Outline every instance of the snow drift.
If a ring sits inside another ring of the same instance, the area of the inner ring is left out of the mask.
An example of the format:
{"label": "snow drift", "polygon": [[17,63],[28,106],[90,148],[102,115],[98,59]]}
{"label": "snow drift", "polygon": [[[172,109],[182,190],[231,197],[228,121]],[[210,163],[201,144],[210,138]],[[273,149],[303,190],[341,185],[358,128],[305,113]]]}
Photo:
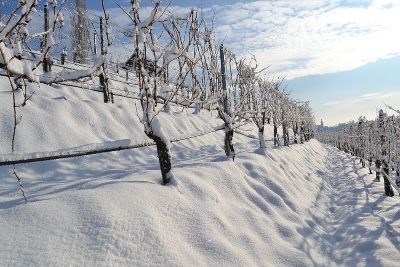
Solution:
{"label": "snow drift", "polygon": [[[54,161],[17,165],[17,172],[22,178],[30,200],[28,204],[23,204],[11,167],[0,167],[0,265],[21,266],[25,265],[48,266],[78,265],[89,266],[249,266],[378,265],[395,266],[400,260],[399,198],[384,198],[382,185],[373,182],[373,177],[352,158],[314,140],[303,145],[273,148],[269,142],[266,153],[258,149],[258,140],[235,133],[234,143],[237,154],[234,162],[226,159],[223,147],[223,131],[172,144],[173,165],[176,182],[169,186],[160,186],[160,172],[154,147]],[[135,111],[135,103],[118,98],[115,105],[101,103],[101,96],[78,89],[42,86],[22,111],[22,121],[17,131],[17,152],[49,151],[92,143],[126,139],[141,141],[147,140]],[[190,111],[174,109],[171,113],[162,113],[160,118],[168,125],[166,130],[170,137],[204,130],[221,124],[214,114],[202,112],[193,116]],[[3,91],[0,100],[0,154],[10,153],[11,107],[7,101],[8,93]],[[266,139],[272,139],[271,129],[267,128]],[[248,134],[257,136],[257,130],[253,128]]]}

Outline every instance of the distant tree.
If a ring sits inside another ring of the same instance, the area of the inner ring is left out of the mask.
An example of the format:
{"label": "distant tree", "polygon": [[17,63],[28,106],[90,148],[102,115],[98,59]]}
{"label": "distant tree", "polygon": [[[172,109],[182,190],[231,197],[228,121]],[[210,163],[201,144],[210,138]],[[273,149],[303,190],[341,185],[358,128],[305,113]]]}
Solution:
{"label": "distant tree", "polygon": [[280,141],[278,131],[279,126],[282,125],[282,120],[283,116],[281,116],[283,112],[282,110],[283,106],[281,100],[282,102],[282,93],[280,90],[281,85],[283,81],[283,78],[279,78],[274,81],[272,86],[273,88],[271,91],[271,101],[270,101],[272,113],[273,136],[274,146],[279,146],[280,145]]}
{"label": "distant tree", "polygon": [[73,57],[73,61],[79,63],[86,63],[87,61],[88,54],[90,42],[89,41],[90,35],[89,37],[88,23],[86,3],[86,0],[75,0],[71,20],[72,24],[71,33],[71,47]]}
{"label": "distant tree", "polygon": [[382,108],[380,111],[379,109],[378,125],[380,137],[381,147],[381,161],[383,173],[384,185],[385,194],[388,196],[394,196],[394,194],[389,180],[390,170],[389,166],[390,160],[390,145],[388,141],[387,125],[387,114],[383,112]]}
{"label": "distant tree", "polygon": [[[376,177],[375,181],[379,182],[383,177],[385,195],[390,196],[394,196],[393,187],[400,195],[400,116],[393,115],[389,117],[381,108],[377,118],[373,121],[367,121],[365,117],[360,117],[357,122],[352,121],[345,124],[341,124],[332,131],[326,131],[319,133],[318,140],[335,146],[339,149],[360,159],[362,166],[366,167],[365,161],[369,161],[369,170],[371,175],[373,168],[376,172]],[[400,114],[398,111],[388,106],[388,108]],[[373,163],[375,163],[375,167],[372,167]]]}

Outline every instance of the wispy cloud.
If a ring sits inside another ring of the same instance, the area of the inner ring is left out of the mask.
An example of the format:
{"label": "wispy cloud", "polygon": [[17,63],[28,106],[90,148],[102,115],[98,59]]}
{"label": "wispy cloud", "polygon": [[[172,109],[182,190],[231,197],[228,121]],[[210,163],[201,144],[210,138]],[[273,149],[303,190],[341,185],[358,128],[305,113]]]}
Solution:
{"label": "wispy cloud", "polygon": [[381,95],[381,93],[369,93],[367,94],[361,95],[360,98],[364,99],[373,98]]}
{"label": "wispy cloud", "polygon": [[387,93],[371,93],[360,96],[359,100],[361,101],[372,100],[377,100],[386,99],[391,97],[397,94],[393,92],[389,92]]}
{"label": "wispy cloud", "polygon": [[331,102],[327,102],[320,105],[325,106],[332,106],[337,105],[343,102],[339,101],[329,101]]}
{"label": "wispy cloud", "polygon": [[[400,90],[395,91],[391,91],[379,93],[370,93],[358,96],[337,101],[333,101],[322,104],[320,108],[317,109],[318,116],[322,117],[324,121],[327,125],[331,125],[352,120],[357,119],[358,116],[365,116],[369,119],[375,118],[378,109],[385,108],[385,104],[392,105],[390,106],[398,107],[400,102]],[[394,113],[387,109],[386,110],[389,114]]]}

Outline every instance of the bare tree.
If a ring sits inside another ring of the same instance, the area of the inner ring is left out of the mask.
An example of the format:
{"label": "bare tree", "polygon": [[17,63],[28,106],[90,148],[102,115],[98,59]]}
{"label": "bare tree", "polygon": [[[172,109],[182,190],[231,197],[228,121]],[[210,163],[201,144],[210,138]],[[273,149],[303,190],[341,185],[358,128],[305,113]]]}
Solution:
{"label": "bare tree", "polygon": [[252,91],[252,104],[253,108],[252,119],[254,123],[258,129],[259,144],[261,149],[265,149],[266,147],[264,132],[265,124],[270,122],[270,118],[269,117],[270,115],[267,102],[269,101],[271,92],[272,86],[269,80],[265,79],[258,79],[258,87]]}
{"label": "bare tree", "polygon": [[[15,139],[17,126],[21,121],[22,117],[17,114],[17,108],[25,106],[28,101],[34,92],[28,93],[26,87],[28,83],[42,82],[48,84],[63,81],[78,80],[82,78],[91,76],[100,69],[105,59],[105,55],[100,56],[95,59],[95,64],[91,69],[74,71],[62,71],[57,73],[51,72],[42,73],[38,72],[38,67],[44,63],[48,57],[51,47],[55,44],[54,35],[57,25],[62,26],[64,21],[62,13],[62,7],[65,2],[64,0],[59,4],[54,0],[50,1],[53,11],[52,21],[47,26],[45,31],[33,34],[29,33],[28,27],[31,22],[30,14],[34,11],[37,5],[37,0],[27,0],[25,1],[19,1],[11,12],[8,18],[4,19],[4,23],[0,23],[0,67],[6,74],[12,89],[13,107],[13,117],[14,125],[11,145],[13,153],[15,149]],[[24,53],[22,47],[24,46],[29,47],[26,42],[35,41],[36,38],[42,38],[44,46],[40,54],[34,58],[30,58],[28,53]],[[21,191],[26,201],[26,198],[21,181],[14,168],[13,173],[19,182]],[[23,90],[23,100],[16,97],[16,90]]]}
{"label": "bare tree", "polygon": [[279,126],[281,126],[283,121],[281,120],[284,118],[282,100],[283,102],[284,97],[281,90],[281,86],[284,80],[282,77],[275,78],[272,83],[271,100],[269,103],[271,106],[270,108],[272,112],[273,136],[274,145],[276,146],[280,146],[281,145],[278,130]]}
{"label": "bare tree", "polygon": [[[140,99],[143,114],[141,121],[144,127],[145,134],[156,143],[160,167],[164,185],[168,183],[173,177],[171,162],[170,143],[168,136],[164,132],[162,120],[157,115],[168,106],[169,103],[175,99],[178,102],[182,102],[188,99],[185,93],[187,87],[188,77],[192,71],[193,66],[199,59],[189,57],[188,52],[193,44],[191,38],[186,38],[193,29],[189,26],[195,13],[191,12],[189,16],[185,18],[178,18],[171,15],[166,19],[161,19],[166,11],[161,8],[159,1],[154,1],[154,6],[150,16],[142,20],[139,8],[139,1],[131,1],[132,6],[130,12],[125,12],[131,19],[134,25],[134,32],[135,64],[139,81]],[[165,36],[164,40],[156,34],[156,29],[160,30]],[[158,99],[163,99],[163,105],[157,107]],[[170,68],[176,69],[172,74]]]}
{"label": "bare tree", "polygon": [[393,190],[389,181],[388,177],[390,174],[389,162],[390,160],[390,147],[388,138],[387,133],[387,114],[383,112],[382,108],[380,111],[379,109],[378,126],[380,138],[381,151],[380,156],[381,154],[381,162],[383,170],[384,186],[385,194],[388,196],[394,196]]}
{"label": "bare tree", "polygon": [[[50,2],[53,8],[53,15],[49,30],[33,34],[29,33],[28,26],[31,22],[30,14],[36,7],[37,1],[33,0],[20,1],[10,15],[3,26],[0,27],[0,69],[6,70],[6,73],[13,77],[17,77],[24,79],[28,82],[39,82],[49,84],[57,82],[76,80],[87,77],[91,77],[94,73],[100,70],[106,58],[106,54],[95,57],[94,64],[90,69],[73,71],[66,71],[43,73],[37,72],[38,67],[42,65],[51,48],[55,44],[54,35],[57,25],[63,25],[64,19],[61,11],[65,0],[59,4],[54,0]],[[46,46],[42,50],[39,56],[32,59],[26,58],[28,55],[23,55],[22,47],[29,41],[33,41],[37,38],[44,38]]]}

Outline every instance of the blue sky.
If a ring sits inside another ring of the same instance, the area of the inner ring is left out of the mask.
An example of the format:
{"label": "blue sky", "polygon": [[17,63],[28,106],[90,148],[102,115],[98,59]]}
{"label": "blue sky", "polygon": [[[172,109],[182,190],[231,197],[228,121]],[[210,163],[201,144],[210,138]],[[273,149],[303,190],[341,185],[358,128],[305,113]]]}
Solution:
{"label": "blue sky", "polygon": [[190,7],[203,5],[205,17],[211,17],[215,11],[216,17],[216,33],[218,39],[224,40],[226,47],[241,55],[255,54],[261,66],[270,66],[271,75],[277,74],[287,76],[286,85],[296,99],[310,100],[318,122],[322,118],[327,126],[355,119],[363,114],[371,119],[375,117],[377,108],[384,108],[386,103],[400,108],[400,1],[396,0],[286,0],[264,1],[212,1],[208,0],[198,1],[173,0],[171,5],[181,12]]}
{"label": "blue sky", "polygon": [[[242,56],[254,54],[262,66],[269,66],[270,75],[285,75],[287,79],[286,86],[296,99],[310,100],[318,122],[322,118],[326,124],[330,125],[355,119],[364,114],[371,119],[375,117],[377,108],[384,108],[385,103],[400,108],[400,0],[300,0],[244,1],[229,0],[217,1],[205,0],[201,1],[171,0],[171,7],[177,12],[184,13],[189,11],[191,7],[203,7],[203,15],[210,18],[215,12],[216,18],[216,35],[219,40],[224,40],[225,46]],[[119,27],[129,27],[130,21],[116,5],[114,1],[106,0],[112,20]],[[130,52],[128,43],[120,47],[116,47],[114,54],[122,56]],[[88,7],[94,12],[99,12],[99,1],[88,1]],[[123,6],[128,6],[130,1],[126,0],[116,0]],[[143,0],[143,6],[151,1]]]}

